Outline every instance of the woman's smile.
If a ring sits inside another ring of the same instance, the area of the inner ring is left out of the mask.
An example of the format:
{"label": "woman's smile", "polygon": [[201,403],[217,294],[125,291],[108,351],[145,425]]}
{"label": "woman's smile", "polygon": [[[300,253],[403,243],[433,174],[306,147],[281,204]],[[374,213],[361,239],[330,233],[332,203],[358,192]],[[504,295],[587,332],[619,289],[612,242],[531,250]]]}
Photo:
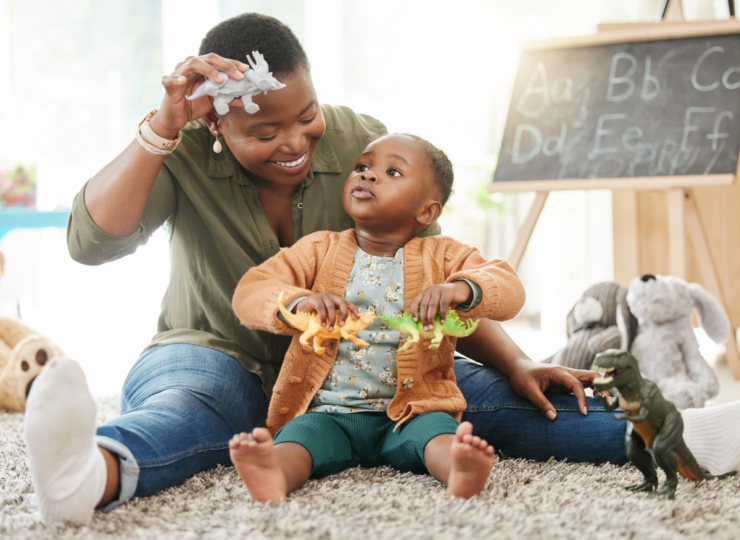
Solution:
{"label": "woman's smile", "polygon": [[296,174],[303,171],[310,162],[307,158],[309,152],[308,150],[295,160],[289,161],[270,161],[270,163],[278,166],[288,174]]}

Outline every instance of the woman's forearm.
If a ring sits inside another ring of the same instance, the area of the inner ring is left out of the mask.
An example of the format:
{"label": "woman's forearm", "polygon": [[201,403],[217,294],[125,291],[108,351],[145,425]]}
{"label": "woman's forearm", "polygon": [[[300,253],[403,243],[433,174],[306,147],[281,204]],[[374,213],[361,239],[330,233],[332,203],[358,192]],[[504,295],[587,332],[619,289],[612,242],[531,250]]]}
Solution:
{"label": "woman's forearm", "polygon": [[155,155],[143,149],[137,141],[133,140],[122,152],[95,175],[87,184],[84,201],[90,216],[98,227],[112,236],[125,237],[136,231],[142,219],[150,193],[166,156]]}
{"label": "woman's forearm", "polygon": [[531,361],[510,337],[498,322],[485,318],[480,320],[477,330],[468,337],[458,339],[456,348],[458,352],[484,365],[496,368],[509,378],[519,363]]}

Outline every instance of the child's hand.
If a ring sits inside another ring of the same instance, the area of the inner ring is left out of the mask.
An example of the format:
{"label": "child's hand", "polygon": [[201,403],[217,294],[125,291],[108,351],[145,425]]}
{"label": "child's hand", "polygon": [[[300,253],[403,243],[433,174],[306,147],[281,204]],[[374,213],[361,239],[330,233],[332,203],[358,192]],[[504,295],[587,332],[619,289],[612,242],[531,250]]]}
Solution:
{"label": "child's hand", "polygon": [[460,304],[470,300],[473,294],[471,287],[465,281],[458,281],[451,283],[431,286],[413,299],[410,306],[410,311],[414,317],[414,321],[419,321],[420,315],[424,331],[432,331],[435,325],[435,318],[438,311],[440,314],[440,323],[444,324],[448,308],[455,308]]}
{"label": "child's hand", "polygon": [[[295,307],[296,311],[311,313],[316,312],[322,324],[328,331],[332,331],[336,321],[339,326],[345,323],[349,311],[357,318],[361,317],[357,307],[340,296],[328,293],[319,293],[310,296],[298,303]],[[337,322],[336,318],[336,312],[337,308],[341,313]]]}

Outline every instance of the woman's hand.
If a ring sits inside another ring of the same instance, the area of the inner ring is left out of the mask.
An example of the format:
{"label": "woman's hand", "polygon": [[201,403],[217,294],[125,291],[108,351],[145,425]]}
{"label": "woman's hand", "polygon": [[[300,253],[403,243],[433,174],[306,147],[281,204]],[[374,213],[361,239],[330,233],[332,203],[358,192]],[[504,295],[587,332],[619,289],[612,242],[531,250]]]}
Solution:
{"label": "woman's hand", "polygon": [[419,321],[420,316],[424,331],[430,331],[434,329],[436,313],[440,312],[440,323],[444,324],[446,315],[449,308],[455,309],[459,304],[469,301],[473,293],[471,288],[465,281],[457,281],[450,283],[431,286],[412,299],[410,307],[410,311],[414,318],[415,323]]}
{"label": "woman's hand", "polygon": [[568,393],[573,393],[577,400],[579,409],[583,415],[587,414],[586,396],[584,388],[593,388],[593,380],[598,376],[596,372],[538,363],[527,360],[523,360],[517,363],[516,369],[511,370],[509,376],[512,388],[516,394],[532,402],[538,410],[544,414],[549,420],[554,420],[557,415],[555,409],[543,393],[547,390]]}
{"label": "woman's hand", "polygon": [[[340,296],[328,293],[318,293],[307,297],[300,302],[295,307],[296,311],[311,313],[316,312],[322,324],[328,331],[332,331],[335,323],[341,326],[345,323],[348,313],[351,312],[355,318],[359,318],[360,314],[357,307]],[[338,321],[336,315],[337,309],[340,312]]]}
{"label": "woman's hand", "polygon": [[179,63],[173,73],[162,78],[162,83],[166,92],[159,110],[150,120],[150,124],[155,133],[165,138],[174,139],[179,131],[189,122],[200,118],[212,110],[212,98],[208,96],[203,96],[191,101],[186,99],[186,95],[191,95],[199,85],[208,78],[217,83],[222,83],[225,79],[223,72],[236,81],[244,78],[243,72],[249,70],[249,64],[223,58],[213,53],[207,55],[196,57],[189,57],[184,61]]}

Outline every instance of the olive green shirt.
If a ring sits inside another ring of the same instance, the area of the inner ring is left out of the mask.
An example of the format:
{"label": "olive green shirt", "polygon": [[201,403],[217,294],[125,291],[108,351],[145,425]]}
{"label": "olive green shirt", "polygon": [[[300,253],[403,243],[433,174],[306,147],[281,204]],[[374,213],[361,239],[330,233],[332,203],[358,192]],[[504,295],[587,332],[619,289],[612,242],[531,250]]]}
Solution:
{"label": "olive green shirt", "polygon": [[[84,186],[74,199],[67,232],[68,248],[73,259],[84,264],[99,265],[131,254],[165,223],[168,230],[171,267],[169,286],[164,296],[156,334],[145,350],[155,346],[184,343],[213,348],[233,357],[262,379],[265,392],[270,395],[291,338],[243,327],[232,310],[231,300],[238,281],[250,268],[263,262],[280,250],[278,239],[270,227],[248,173],[235,158],[222,139],[222,153],[212,151],[213,137],[202,120],[188,124],[183,131],[183,139],[175,151],[168,155],[154,185],[138,230],[125,238],[108,235],[94,223],[84,203]],[[370,141],[388,132],[383,124],[370,116],[356,114],[350,108],[322,105],[327,130],[316,148],[307,176],[299,185],[293,200],[294,241],[319,230],[342,231],[355,226],[341,205],[343,186],[362,151]],[[438,223],[424,231],[424,236],[440,233]]]}

